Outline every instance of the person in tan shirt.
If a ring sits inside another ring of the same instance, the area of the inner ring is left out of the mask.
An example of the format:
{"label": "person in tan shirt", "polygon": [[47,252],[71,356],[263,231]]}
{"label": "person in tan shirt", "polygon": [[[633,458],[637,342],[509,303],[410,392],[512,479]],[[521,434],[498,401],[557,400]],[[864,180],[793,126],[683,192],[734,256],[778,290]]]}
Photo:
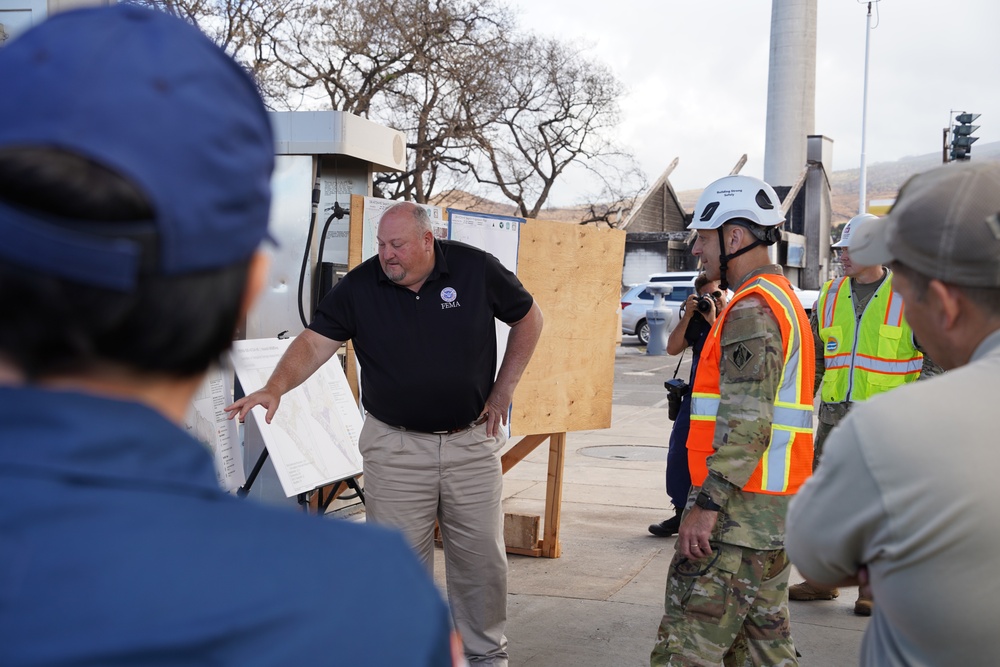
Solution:
{"label": "person in tan shirt", "polygon": [[996,400],[1000,387],[1000,163],[974,163],[937,168],[907,181],[887,219],[850,244],[853,257],[868,264],[890,263],[912,327],[926,349],[947,372],[929,381],[907,385],[858,405],[829,436],[822,463],[789,506],[786,549],[805,579],[819,586],[867,584],[877,601],[862,644],[860,663],[863,667],[990,665],[996,662],[995,618],[1000,618],[1000,556],[1000,514],[996,510],[996,472],[1000,467],[995,420]]}

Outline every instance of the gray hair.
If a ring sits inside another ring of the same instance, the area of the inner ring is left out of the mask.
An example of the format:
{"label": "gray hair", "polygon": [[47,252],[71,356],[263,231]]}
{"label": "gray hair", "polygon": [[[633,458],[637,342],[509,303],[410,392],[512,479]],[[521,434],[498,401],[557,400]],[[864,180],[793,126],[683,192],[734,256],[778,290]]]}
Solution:
{"label": "gray hair", "polygon": [[433,232],[431,219],[424,207],[411,202],[400,202],[390,207],[383,213],[382,218],[392,213],[408,213],[417,225],[418,230],[421,235],[426,232]]}

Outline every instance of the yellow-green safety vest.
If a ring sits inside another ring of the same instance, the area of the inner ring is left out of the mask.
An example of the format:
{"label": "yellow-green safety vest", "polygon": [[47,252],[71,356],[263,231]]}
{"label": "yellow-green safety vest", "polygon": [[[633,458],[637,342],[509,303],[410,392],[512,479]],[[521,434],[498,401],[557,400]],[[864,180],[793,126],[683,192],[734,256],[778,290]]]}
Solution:
{"label": "yellow-green safety vest", "polygon": [[822,400],[828,403],[866,400],[872,396],[917,379],[921,370],[923,356],[914,346],[912,330],[904,318],[902,298],[892,290],[892,273],[887,270],[887,275],[866,306],[859,320],[856,315],[849,278],[844,277],[827,282],[822,288],[816,305],[819,322],[819,335],[824,347],[824,368]]}

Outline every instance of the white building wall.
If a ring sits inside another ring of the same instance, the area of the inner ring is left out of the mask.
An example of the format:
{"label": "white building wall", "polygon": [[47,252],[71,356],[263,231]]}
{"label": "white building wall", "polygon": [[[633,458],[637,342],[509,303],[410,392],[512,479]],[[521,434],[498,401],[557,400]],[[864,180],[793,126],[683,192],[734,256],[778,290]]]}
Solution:
{"label": "white building wall", "polygon": [[664,241],[659,243],[636,245],[626,248],[622,281],[623,285],[631,285],[647,281],[649,274],[666,271],[666,259],[668,248],[668,243]]}

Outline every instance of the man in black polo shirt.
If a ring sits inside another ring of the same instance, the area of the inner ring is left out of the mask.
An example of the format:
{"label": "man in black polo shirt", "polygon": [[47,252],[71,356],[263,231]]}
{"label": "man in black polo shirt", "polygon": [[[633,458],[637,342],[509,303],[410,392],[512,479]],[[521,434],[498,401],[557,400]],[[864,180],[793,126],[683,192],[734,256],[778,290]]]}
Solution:
{"label": "man in black polo shirt", "polygon": [[[507,566],[502,527],[500,450],[506,439],[504,429],[513,393],[540,335],[543,319],[540,309],[515,276],[492,255],[462,243],[435,240],[427,213],[416,204],[400,203],[385,211],[377,231],[378,254],[349,272],[321,302],[313,322],[288,348],[265,387],[226,408],[242,420],[253,405],[264,405],[269,423],[283,395],[306,379],[351,338],[360,362],[362,402],[368,413],[359,441],[364,464],[367,515],[372,521],[400,527],[425,565],[433,572],[433,526],[437,519],[444,543],[449,601],[469,662],[482,665],[508,665],[505,638]],[[494,381],[497,353],[494,317],[512,326],[503,360]]]}

